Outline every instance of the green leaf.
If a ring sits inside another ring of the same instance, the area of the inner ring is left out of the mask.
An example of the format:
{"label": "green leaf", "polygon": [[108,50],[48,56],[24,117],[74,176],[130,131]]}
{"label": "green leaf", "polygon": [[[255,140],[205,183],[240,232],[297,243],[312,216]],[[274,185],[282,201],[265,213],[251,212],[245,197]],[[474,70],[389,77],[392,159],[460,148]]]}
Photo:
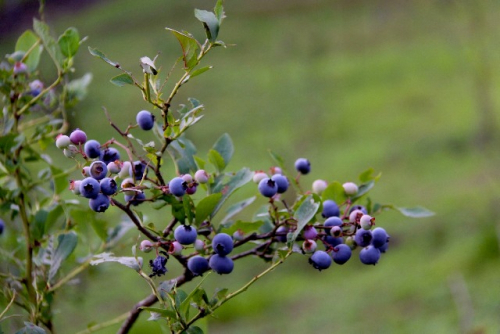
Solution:
{"label": "green leaf", "polygon": [[216,193],[208,196],[204,198],[200,201],[196,207],[196,223],[199,224],[209,216],[211,215],[222,196],[222,194],[220,193]]}
{"label": "green leaf", "polygon": [[200,48],[199,44],[193,36],[180,32],[170,28],[165,28],[169,31],[177,38],[181,46],[183,54],[184,66],[186,70],[190,70],[195,67],[198,63],[198,55]]}
{"label": "green leaf", "polygon": [[160,296],[163,300],[167,300],[168,296],[167,296],[172,290],[176,285],[176,281],[174,280],[167,280],[169,281],[165,281],[161,282],[159,286],[158,285],[158,290],[160,294]]}
{"label": "green leaf", "polygon": [[322,195],[322,199],[325,200],[329,199],[334,201],[338,204],[340,204],[344,202],[347,198],[343,187],[339,182],[335,181],[331,183],[327,186],[327,188],[323,191]]}
{"label": "green leaf", "polygon": [[216,169],[219,173],[223,171],[226,166],[225,162],[223,158],[219,152],[213,149],[211,149],[208,153],[208,160]]}
{"label": "green leaf", "polygon": [[293,243],[307,223],[314,217],[320,206],[320,202],[315,202],[312,195],[308,195],[294,214],[294,218],[296,219],[297,223],[297,227],[293,234],[292,239],[288,241]]}
{"label": "green leaf", "polygon": [[43,236],[45,232],[45,223],[47,220],[49,214],[48,211],[42,209],[37,212],[36,213],[33,222],[30,226],[31,233],[34,240],[40,240]]}
{"label": "green leaf", "polygon": [[405,216],[415,218],[422,218],[429,217],[435,215],[435,213],[423,207],[417,206],[415,207],[408,208],[404,207],[390,207],[398,211],[404,215]]}
{"label": "green leaf", "polygon": [[196,148],[192,142],[184,137],[180,137],[169,145],[168,150],[169,154],[174,156],[176,161],[177,169],[178,174],[186,174],[192,172],[194,173],[197,169],[197,167],[193,157],[194,154],[196,154]]}
{"label": "green leaf", "polygon": [[193,157],[195,161],[195,163],[198,169],[205,169],[205,165],[206,161],[201,158],[197,156],[193,156]]}
{"label": "green leaf", "polygon": [[217,151],[224,160],[226,166],[228,165],[234,153],[234,147],[232,141],[230,137],[227,133],[225,133],[218,139],[212,148],[213,149]]}
{"label": "green leaf", "polygon": [[93,48],[89,46],[88,49],[91,54],[101,59],[107,63],[114,67],[117,67],[118,63],[116,63],[107,58],[106,55],[96,48]]}
{"label": "green leaf", "polygon": [[219,27],[221,25],[222,21],[225,17],[223,7],[223,0],[218,0],[214,8],[214,10],[215,16],[216,16],[219,23]]}
{"label": "green leaf", "polygon": [[218,212],[224,203],[231,194],[236,190],[252,180],[253,172],[247,168],[243,168],[235,175],[225,184],[222,192],[223,194],[219,202],[216,207],[211,214],[211,219]]}
{"label": "green leaf", "polygon": [[272,159],[282,170],[282,171],[286,170],[284,168],[284,159],[282,157],[275,153],[270,150],[269,149],[269,153]]}
{"label": "green leaf", "polygon": [[56,194],[61,194],[64,190],[68,189],[68,174],[63,172],[62,170],[50,165],[50,169],[53,177],[54,190]]}
{"label": "green leaf", "polygon": [[[16,42],[15,51],[21,51],[26,52],[32,48],[38,41],[39,39],[32,30],[27,30],[20,36]],[[27,58],[25,59],[25,63],[28,67],[29,71],[32,72],[37,68],[43,48],[41,44],[38,46],[33,48]]]}
{"label": "green leaf", "polygon": [[204,334],[203,330],[200,327],[196,326],[191,326],[184,332],[187,334]]}
{"label": "green leaf", "polygon": [[33,25],[35,33],[40,37],[45,48],[47,52],[50,56],[54,62],[58,70],[62,70],[61,66],[64,58],[62,54],[58,44],[56,43],[54,38],[49,34],[49,27],[44,23],[34,18],[34,23]]}
{"label": "green leaf", "polygon": [[236,203],[230,206],[226,211],[226,216],[222,219],[220,224],[223,225],[231,218],[235,215],[242,211],[242,210],[248,206],[253,203],[256,198],[256,196],[252,197]]}
{"label": "green leaf", "polygon": [[[372,189],[375,184],[375,180],[371,180],[370,182],[364,183],[359,186],[357,194],[352,198],[352,201],[355,201],[367,193]],[[338,201],[337,203],[339,203]]]}
{"label": "green leaf", "polygon": [[213,66],[206,66],[193,71],[189,76],[189,78],[192,78],[197,76],[213,68]]}
{"label": "green leaf", "polygon": [[16,332],[15,334],[46,334],[46,333],[44,329],[33,324],[28,322],[24,322],[25,325],[26,326]]}
{"label": "green leaf", "polygon": [[238,220],[237,222],[233,223],[231,223],[221,224],[221,231],[230,235],[239,230],[241,230],[244,234],[249,233],[257,231],[264,225],[264,221],[258,220],[260,221],[255,221],[249,222]]}
{"label": "green leaf", "polygon": [[134,83],[133,79],[132,78],[129,74],[125,73],[118,75],[109,80],[114,84],[117,86],[121,87],[127,85],[133,85]]}
{"label": "green leaf", "polygon": [[219,30],[219,22],[215,14],[211,12],[204,10],[195,9],[195,17],[200,21],[203,23],[206,33],[207,37],[211,42],[215,42],[217,38]]}
{"label": "green leaf", "polygon": [[62,263],[74,250],[77,244],[78,238],[75,232],[72,231],[67,233],[59,235],[58,238],[58,245],[52,257],[49,273],[49,282],[53,279],[60,267]]}
{"label": "green leaf", "polygon": [[143,307],[145,306],[139,308],[147,311],[156,313],[160,314],[163,318],[177,319],[177,316],[175,312],[171,310],[158,308],[156,307]]}
{"label": "green leaf", "polygon": [[68,96],[68,100],[75,102],[77,102],[83,100],[87,94],[87,88],[92,80],[92,74],[88,73],[85,74],[85,75],[80,78],[70,81],[68,85],[67,84]]}
{"label": "green leaf", "polygon": [[141,270],[143,263],[143,259],[140,257],[137,258],[133,257],[116,257],[111,253],[102,253],[100,254],[94,255],[93,260],[89,263],[92,265],[96,265],[107,262],[117,262],[128,267],[133,269],[138,272]]}
{"label": "green leaf", "polygon": [[80,38],[77,29],[70,27],[59,37],[58,42],[59,47],[63,55],[68,58],[73,57],[77,53],[80,43]]}
{"label": "green leaf", "polygon": [[114,247],[118,242],[126,233],[126,232],[135,227],[135,224],[131,221],[123,221],[115,227],[109,230],[107,234],[106,244],[108,249]]}
{"label": "green leaf", "polygon": [[359,179],[362,183],[366,183],[373,180],[376,181],[377,181],[380,179],[381,175],[381,173],[375,176],[373,175],[374,171],[374,169],[373,168],[369,168],[369,169],[365,171],[359,175]]}
{"label": "green leaf", "polygon": [[195,217],[195,207],[192,198],[187,194],[186,193],[183,197],[183,203],[185,216],[190,224],[192,224]]}

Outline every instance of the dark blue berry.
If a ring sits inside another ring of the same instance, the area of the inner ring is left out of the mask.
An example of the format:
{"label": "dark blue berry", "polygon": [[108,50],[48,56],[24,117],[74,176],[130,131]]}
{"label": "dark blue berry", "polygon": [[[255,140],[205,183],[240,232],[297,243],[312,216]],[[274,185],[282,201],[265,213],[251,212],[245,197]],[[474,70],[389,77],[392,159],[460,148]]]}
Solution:
{"label": "dark blue berry", "polygon": [[153,128],[154,124],[155,117],[154,116],[151,112],[144,110],[142,110],[137,114],[136,119],[137,123],[142,130],[150,130]]}
{"label": "dark blue berry", "polygon": [[111,195],[115,194],[118,188],[116,181],[112,178],[105,178],[100,181],[101,192],[106,195]]}
{"label": "dark blue berry", "polygon": [[96,198],[91,198],[89,201],[89,206],[93,211],[98,212],[104,212],[109,208],[110,202],[109,197],[101,193],[99,193]]}
{"label": "dark blue berry", "polygon": [[99,182],[95,179],[91,177],[88,177],[81,181],[81,182],[79,187],[81,195],[86,198],[96,198],[100,192],[100,186]]}
{"label": "dark blue berry", "polygon": [[100,148],[100,144],[98,141],[94,140],[90,140],[86,142],[84,146],[84,151],[87,157],[92,159],[100,157],[101,152]]}
{"label": "dark blue berry", "polygon": [[140,161],[137,161],[133,162],[133,167],[135,180],[141,180],[143,177],[146,172],[146,176],[147,174],[147,165],[144,163]]}
{"label": "dark blue berry", "polygon": [[323,203],[323,208],[322,215],[325,219],[326,218],[334,216],[340,216],[340,210],[337,204],[332,200],[325,200]]}
{"label": "dark blue berry", "polygon": [[385,253],[387,251],[389,243],[389,240],[387,240],[387,242],[382,246],[378,248],[381,253]]}
{"label": "dark blue berry", "polygon": [[309,259],[309,263],[312,264],[315,269],[322,270],[329,268],[332,262],[332,258],[324,251],[318,250],[313,253],[313,254]]}
{"label": "dark blue berry", "polygon": [[379,227],[376,227],[372,232],[372,234],[373,238],[371,242],[374,247],[377,248],[383,247],[387,242],[388,236],[386,232],[383,228]]}
{"label": "dark blue berry", "polygon": [[366,208],[364,206],[360,205],[355,205],[350,208],[349,213],[350,213],[355,210],[359,210],[365,214],[365,215],[369,213],[368,212]]}
{"label": "dark blue berry", "polygon": [[136,192],[132,195],[125,195],[124,198],[126,202],[130,202],[132,206],[133,205],[136,206],[143,203],[143,202],[146,198],[144,192]]}
{"label": "dark blue berry", "polygon": [[94,161],[90,166],[90,167],[89,171],[91,176],[97,180],[101,180],[105,178],[107,174],[108,170],[107,169],[107,164],[102,161]]}
{"label": "dark blue berry", "polygon": [[358,229],[354,237],[354,240],[358,246],[363,247],[369,246],[373,238],[372,233],[370,230],[360,229]]}
{"label": "dark blue berry", "polygon": [[216,253],[222,256],[225,256],[230,253],[233,249],[233,241],[232,237],[225,233],[220,233],[216,235],[215,236],[212,241],[212,247],[215,253]]}
{"label": "dark blue berry", "polygon": [[228,274],[232,272],[234,268],[234,263],[232,259],[228,257],[217,255],[219,254],[215,254],[210,257],[209,264],[210,268],[217,273],[222,275],[223,274]]}
{"label": "dark blue berry", "polygon": [[341,265],[347,262],[350,258],[352,254],[351,248],[345,244],[339,244],[333,248],[333,254],[332,252],[333,261],[336,263]]}
{"label": "dark blue berry", "polygon": [[276,194],[278,190],[278,186],[277,183],[270,178],[264,178],[259,182],[258,189],[261,194],[266,197],[272,197]]}
{"label": "dark blue berry", "polygon": [[167,258],[163,256],[159,255],[152,261],[150,261],[150,266],[152,270],[152,274],[149,276],[162,276],[162,275],[166,274],[167,270],[166,268]]}
{"label": "dark blue berry", "polygon": [[194,276],[198,276],[203,274],[205,272],[210,269],[208,260],[205,258],[201,256],[197,255],[192,257],[188,259],[187,265],[188,269],[192,272]]}
{"label": "dark blue berry", "polygon": [[180,244],[185,245],[193,244],[196,240],[197,236],[197,231],[195,227],[191,226],[184,225],[180,225],[175,229],[174,234],[175,239],[180,243]]}
{"label": "dark blue berry", "polygon": [[343,223],[343,222],[339,217],[333,216],[326,219],[323,225],[329,227],[330,227],[330,228],[326,228],[324,229],[326,234],[330,234],[331,228],[335,226],[341,227]]}
{"label": "dark blue berry", "polygon": [[295,166],[296,170],[302,174],[307,174],[310,172],[311,168],[310,162],[306,159],[304,158],[300,158],[295,161]]}
{"label": "dark blue berry", "polygon": [[1,218],[0,221],[0,235],[4,233],[3,232],[5,227],[5,223]]}
{"label": "dark blue berry", "polygon": [[174,177],[169,183],[169,187],[170,193],[171,193],[175,196],[180,197],[184,196],[185,193],[187,189],[187,183],[180,177]]}
{"label": "dark blue berry", "polygon": [[101,150],[100,159],[102,161],[106,163],[106,165],[111,162],[113,162],[117,160],[120,160],[120,155],[118,150],[112,147],[110,147],[103,150]]}
{"label": "dark blue berry", "polygon": [[376,248],[370,245],[370,246],[364,248],[360,251],[359,256],[360,259],[363,264],[371,265],[375,265],[378,261],[380,257],[380,253],[379,249]]}
{"label": "dark blue berry", "polygon": [[332,247],[334,247],[338,245],[343,243],[344,241],[342,237],[335,237],[328,235],[324,237],[324,241],[329,245]]}
{"label": "dark blue berry", "polygon": [[280,174],[276,174],[271,177],[271,178],[277,185],[277,193],[283,193],[287,190],[289,186],[289,182],[287,178],[284,176]]}

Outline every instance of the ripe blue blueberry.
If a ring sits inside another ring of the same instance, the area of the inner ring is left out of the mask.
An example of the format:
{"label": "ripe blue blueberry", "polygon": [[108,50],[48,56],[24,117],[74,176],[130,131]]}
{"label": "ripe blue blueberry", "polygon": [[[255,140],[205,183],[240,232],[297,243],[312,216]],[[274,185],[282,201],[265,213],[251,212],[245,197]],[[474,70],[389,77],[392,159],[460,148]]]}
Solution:
{"label": "ripe blue blueberry", "polygon": [[354,240],[358,246],[363,247],[369,246],[373,238],[372,233],[370,230],[360,229],[358,229],[354,237]]}
{"label": "ripe blue blueberry", "polygon": [[331,234],[331,227],[338,226],[336,227],[341,227],[343,223],[343,222],[339,217],[333,216],[326,219],[323,225],[326,227],[330,227],[329,228],[325,228],[325,233],[327,234]]}
{"label": "ripe blue blueberry", "polygon": [[98,141],[94,140],[90,140],[86,142],[84,146],[84,151],[87,157],[92,159],[100,157],[101,152],[100,148],[100,144]]}
{"label": "ripe blue blueberry", "polygon": [[385,253],[387,251],[389,243],[389,239],[387,239],[387,242],[382,246],[378,248],[381,253]]}
{"label": "ripe blue blueberry", "polygon": [[219,274],[228,274],[232,272],[234,268],[234,263],[232,259],[228,257],[224,256],[220,256],[219,254],[215,254],[210,257],[209,263],[209,267],[214,271]]}
{"label": "ripe blue blueberry", "polygon": [[185,245],[193,244],[196,240],[197,236],[197,231],[195,227],[191,226],[184,225],[180,225],[175,229],[174,234],[175,239],[180,243],[180,244]]}
{"label": "ripe blue blueberry", "polygon": [[93,211],[98,212],[104,212],[109,208],[110,202],[109,197],[101,193],[99,193],[96,198],[91,198],[89,201],[89,206]]}
{"label": "ripe blue blueberry", "polygon": [[216,235],[215,235],[212,241],[212,247],[215,253],[216,253],[222,256],[225,256],[230,253],[233,249],[233,242],[232,237],[225,233],[220,233]]}
{"label": "ripe blue blueberry", "polygon": [[364,214],[368,214],[367,210],[364,206],[360,205],[355,205],[351,207],[349,213],[351,213],[355,210],[359,210]]}
{"label": "ripe blue blueberry", "polygon": [[315,251],[313,255],[309,258],[309,263],[312,264],[315,269],[322,270],[329,268],[332,262],[332,259],[328,253],[324,251],[318,250],[319,251]]}
{"label": "ripe blue blueberry", "polygon": [[284,176],[280,174],[276,174],[271,177],[271,178],[277,185],[277,193],[283,193],[287,190],[289,186],[289,182],[287,178]]}
{"label": "ripe blue blueberry", "polygon": [[150,112],[145,110],[142,110],[137,114],[136,119],[137,123],[142,130],[150,130],[153,128],[155,119],[154,115]]}
{"label": "ripe blue blueberry", "polygon": [[333,254],[332,252],[333,261],[336,263],[341,265],[347,262],[350,258],[352,253],[351,249],[348,245],[344,244],[339,244],[333,248]]}
{"label": "ripe blue blueberry", "polygon": [[258,189],[259,191],[263,196],[271,198],[272,197],[276,194],[278,190],[278,186],[277,183],[270,178],[264,178],[259,182]]}
{"label": "ripe blue blueberry", "polygon": [[103,150],[101,150],[100,158],[99,159],[107,164],[111,162],[113,162],[117,160],[120,160],[120,155],[118,150],[112,147],[110,147]]}
{"label": "ripe blue blueberry", "polygon": [[338,206],[335,201],[331,200],[325,200],[323,203],[323,208],[322,215],[325,219],[326,218],[334,216],[340,216],[340,210]]}
{"label": "ripe blue blueberry", "polygon": [[133,194],[126,194],[125,193],[124,198],[126,202],[130,202],[132,206],[137,206],[142,203],[143,203],[146,198],[144,192],[133,192]]}
{"label": "ripe blue blueberry", "polygon": [[169,186],[170,194],[171,192],[174,196],[181,197],[184,195],[187,189],[187,185],[185,181],[180,177],[175,177],[169,182]]}
{"label": "ripe blue blueberry", "polygon": [[0,235],[4,233],[3,232],[5,227],[5,223],[1,218],[0,221]]}
{"label": "ripe blue blueberry", "polygon": [[310,172],[311,168],[310,162],[306,159],[304,158],[300,158],[295,161],[295,166],[296,170],[302,174],[307,174]]}
{"label": "ripe blue blueberry", "polygon": [[97,180],[101,180],[105,178],[107,174],[107,164],[101,161],[94,161],[90,166],[90,175]]}
{"label": "ripe blue blueberry", "polygon": [[363,264],[370,265],[375,265],[378,261],[380,258],[380,253],[379,249],[376,248],[370,245],[370,246],[364,248],[360,251],[359,256],[360,259]]}
{"label": "ripe blue blueberry", "polygon": [[376,227],[372,232],[372,234],[373,238],[371,243],[375,248],[379,248],[379,249],[385,245],[387,243],[388,239],[388,235],[384,229],[380,227]]}
{"label": "ripe blue blueberry", "polygon": [[100,192],[100,186],[99,182],[95,179],[91,177],[88,177],[81,181],[79,188],[80,186],[80,192],[83,197],[88,198],[96,198]]}
{"label": "ripe blue blueberry", "polygon": [[86,133],[83,131],[79,129],[75,129],[70,135],[69,137],[71,142],[76,145],[83,144],[86,142],[87,138]]}
{"label": "ripe blue blueberry", "polygon": [[203,274],[205,272],[210,269],[208,260],[201,256],[197,255],[192,257],[188,259],[187,265],[188,269],[192,272],[194,276],[199,276]]}
{"label": "ripe blue blueberry", "polygon": [[111,178],[105,178],[100,181],[101,192],[105,195],[111,195],[115,194],[118,188],[117,184],[115,180]]}
{"label": "ripe blue blueberry", "polygon": [[151,273],[150,277],[157,276],[161,276],[167,273],[166,265],[167,263],[167,258],[163,256],[159,255],[153,260],[150,260],[150,266],[152,270],[152,275]]}
{"label": "ripe blue blueberry", "polygon": [[137,180],[141,180],[146,172],[146,176],[147,174],[147,165],[144,163],[140,161],[136,161],[134,162],[133,163],[133,173],[136,181]]}
{"label": "ripe blue blueberry", "polygon": [[323,240],[329,245],[329,246],[334,247],[338,245],[343,243],[344,241],[342,237],[335,237],[328,235],[326,235]]}

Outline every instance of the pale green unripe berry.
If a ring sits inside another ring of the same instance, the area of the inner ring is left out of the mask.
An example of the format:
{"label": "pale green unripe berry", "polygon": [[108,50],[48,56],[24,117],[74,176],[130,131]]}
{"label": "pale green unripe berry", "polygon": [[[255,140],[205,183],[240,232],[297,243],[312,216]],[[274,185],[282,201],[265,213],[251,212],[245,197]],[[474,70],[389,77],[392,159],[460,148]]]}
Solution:
{"label": "pale green unripe berry", "polygon": [[143,240],[138,248],[142,251],[146,253],[148,253],[154,248],[152,242],[148,240]]}
{"label": "pale green unripe berry", "polygon": [[131,188],[135,187],[135,184],[133,179],[131,178],[127,178],[121,182],[121,189],[124,190],[124,194],[132,196],[137,192],[133,190],[127,190],[127,188]]}
{"label": "pale green unripe berry", "polygon": [[357,194],[358,190],[358,186],[355,183],[351,182],[347,182],[343,184],[343,187],[346,195],[351,196]]}
{"label": "pale green unripe berry", "polygon": [[79,152],[78,148],[76,146],[72,145],[68,145],[63,151],[63,154],[68,158],[74,158]]}
{"label": "pale green unripe berry", "polygon": [[196,251],[202,254],[206,253],[205,252],[205,242],[203,240],[197,239],[194,244],[194,247]]}
{"label": "pale green unripe berry", "polygon": [[375,218],[368,215],[363,215],[360,219],[359,224],[360,222],[361,228],[362,228],[369,231],[374,224],[375,220]]}
{"label": "pale green unripe berry", "polygon": [[353,250],[357,247],[356,243],[354,241],[353,237],[347,237],[345,240],[345,244],[351,248]]}
{"label": "pale green unripe berry", "polygon": [[112,174],[116,174],[120,173],[121,169],[121,163],[118,161],[114,162],[112,162],[108,163],[107,167],[108,171]]}
{"label": "pale green unripe berry", "polygon": [[56,139],[56,147],[60,148],[58,149],[63,149],[68,147],[71,143],[69,136],[65,135],[58,135]]}
{"label": "pale green unripe berry", "polygon": [[256,171],[253,176],[253,182],[257,184],[259,184],[262,179],[268,178],[268,176],[265,172],[261,171]]}
{"label": "pale green unripe berry", "polygon": [[326,181],[318,179],[319,180],[315,180],[312,185],[312,191],[317,194],[319,195],[323,194],[321,193],[326,189],[328,185]]}

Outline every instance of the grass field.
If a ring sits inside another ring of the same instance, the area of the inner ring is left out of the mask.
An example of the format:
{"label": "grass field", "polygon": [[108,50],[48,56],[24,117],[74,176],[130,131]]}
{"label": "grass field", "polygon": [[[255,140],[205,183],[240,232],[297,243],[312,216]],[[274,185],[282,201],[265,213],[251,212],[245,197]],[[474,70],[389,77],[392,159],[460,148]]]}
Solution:
{"label": "grass field", "polygon": [[[495,119],[494,129],[498,128],[500,79],[499,47],[500,25],[494,20],[500,13],[500,4],[485,0],[478,9],[462,1],[352,1],[233,1],[226,3],[226,18],[219,37],[233,47],[216,50],[206,60],[215,67],[184,87],[175,103],[185,103],[188,97],[196,97],[206,106],[205,119],[187,133],[202,156],[224,131],[232,135],[236,150],[231,168],[267,169],[272,163],[267,152],[270,148],[284,157],[290,169],[296,157],[309,157],[314,172],[302,179],[306,187],[316,179],[355,181],[359,173],[370,167],[384,174],[370,197],[377,202],[405,206],[422,205],[437,213],[434,217],[417,221],[389,211],[376,219],[391,235],[391,247],[376,267],[363,266],[356,259],[323,272],[315,271],[298,255],[217,312],[217,317],[205,324],[211,333],[500,333],[500,225],[499,136],[495,131],[490,142],[477,142],[484,130],[481,124],[483,99],[490,100]],[[178,42],[163,29],[167,26],[192,32],[201,39],[202,28],[192,15],[193,8],[211,8],[207,1],[151,1],[147,2],[123,1],[98,2],[86,8],[47,17],[59,33],[68,26],[76,26],[82,36],[89,36],[86,46],[96,47],[139,76],[138,58],[162,52],[158,60],[167,72],[179,54]],[[135,302],[149,294],[148,286],[133,272],[112,264],[90,269],[79,284],[62,289],[55,323],[60,334],[83,330],[88,323],[106,321],[130,309]],[[148,107],[132,87],[115,88],[108,80],[119,72],[84,51],[77,57],[77,76],[89,71],[94,75],[88,96],[71,117],[93,138],[103,141],[112,136],[100,107],[104,105],[119,124],[126,125],[140,109]],[[226,286],[236,289],[266,267],[252,258],[236,264],[235,273],[225,277],[208,276],[207,289]],[[160,328],[143,314],[132,333],[154,332]],[[15,41],[4,40],[0,46],[3,54],[12,49]],[[137,236],[133,234],[120,252],[128,253]],[[244,198],[255,191],[250,185],[235,197]],[[161,226],[159,213],[150,212],[151,220]],[[116,333],[117,326],[101,332]]]}

